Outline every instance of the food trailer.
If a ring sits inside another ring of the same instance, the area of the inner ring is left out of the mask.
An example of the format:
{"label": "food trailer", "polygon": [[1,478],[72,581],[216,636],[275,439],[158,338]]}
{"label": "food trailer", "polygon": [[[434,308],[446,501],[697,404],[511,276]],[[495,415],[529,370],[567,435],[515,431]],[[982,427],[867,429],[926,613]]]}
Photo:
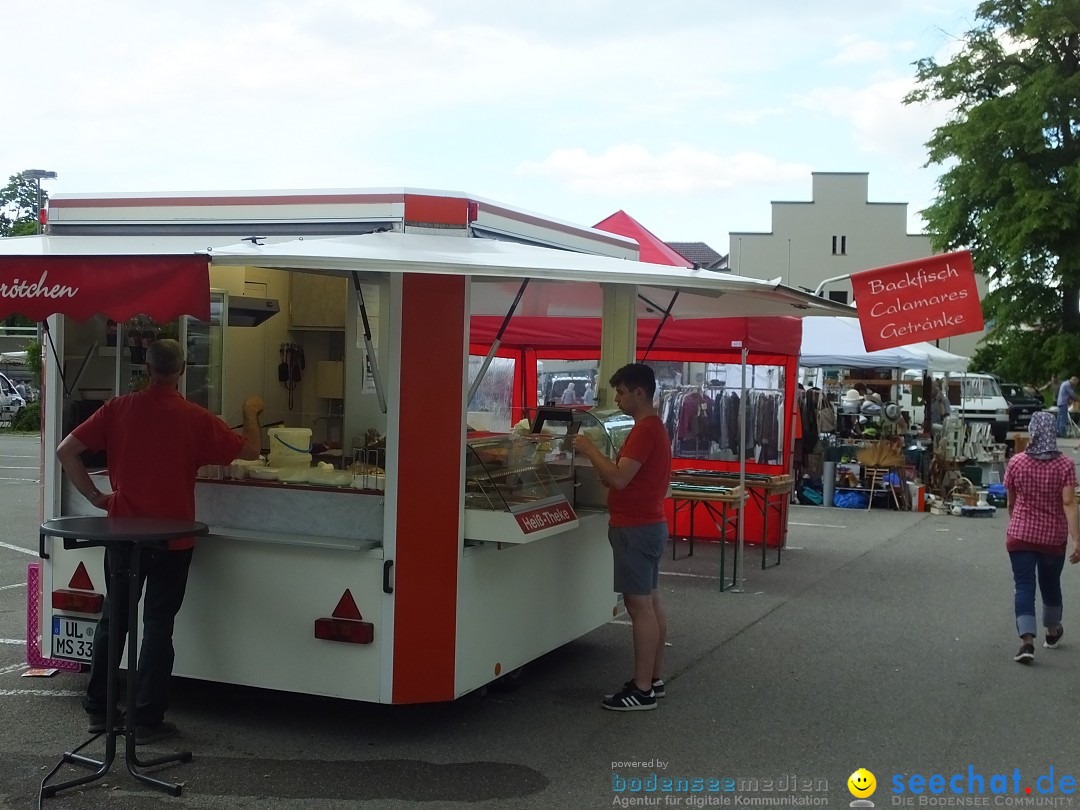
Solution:
{"label": "food trailer", "polygon": [[[201,470],[196,486],[197,518],[212,527],[195,554],[184,607],[176,620],[174,674],[200,679],[382,703],[444,702],[468,693],[611,620],[622,608],[613,591],[602,486],[568,443],[549,436],[470,433],[467,423],[470,318],[483,315],[602,318],[601,375],[635,359],[635,320],[663,296],[671,318],[836,313],[838,305],[777,284],[639,263],[633,241],[458,194],[381,190],[372,192],[175,195],[57,195],[50,203],[48,235],[0,241],[0,297],[6,309],[47,320],[43,412],[43,518],[97,513],[64,478],[53,449],[100,401],[139,387],[141,351],[154,338],[174,335],[188,347],[185,394],[236,425],[244,397],[255,392],[266,400],[263,422],[283,421],[292,442],[311,431],[313,447],[286,446],[297,456],[320,453],[332,470],[298,465]],[[42,538],[40,589],[30,594],[43,656],[86,663],[104,584],[100,552],[65,548],[62,539]],[[107,491],[107,457],[94,478]]]}

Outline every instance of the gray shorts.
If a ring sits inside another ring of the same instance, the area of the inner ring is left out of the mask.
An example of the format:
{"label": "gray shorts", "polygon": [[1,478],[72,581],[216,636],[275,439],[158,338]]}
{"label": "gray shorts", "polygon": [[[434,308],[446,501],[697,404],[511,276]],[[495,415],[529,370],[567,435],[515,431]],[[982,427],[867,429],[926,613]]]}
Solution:
{"label": "gray shorts", "polygon": [[608,527],[608,538],[613,551],[614,565],[614,591],[626,595],[650,595],[658,586],[659,562],[668,538],[668,526],[667,521],[649,525],[630,527]]}

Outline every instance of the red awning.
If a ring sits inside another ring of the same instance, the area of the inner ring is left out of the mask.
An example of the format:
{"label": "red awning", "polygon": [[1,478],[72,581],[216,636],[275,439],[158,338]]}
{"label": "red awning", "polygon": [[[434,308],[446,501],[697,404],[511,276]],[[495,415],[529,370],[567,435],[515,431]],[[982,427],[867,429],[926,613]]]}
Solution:
{"label": "red awning", "polygon": [[[789,317],[736,318],[706,318],[670,319],[664,323],[654,346],[654,351],[681,351],[699,354],[739,351],[732,344],[736,342],[754,352],[794,356],[799,355],[802,332],[801,319]],[[554,318],[524,316],[512,318],[502,338],[501,345],[506,348],[529,348],[537,350],[599,350],[602,324],[600,318]],[[497,316],[473,316],[470,320],[470,342],[475,345],[491,345],[504,318]],[[637,344],[639,351],[649,346],[659,322],[654,319],[637,319]]]}
{"label": "red awning", "polygon": [[0,318],[16,313],[34,321],[42,321],[52,314],[64,314],[80,322],[99,314],[121,323],[140,313],[162,324],[186,314],[201,320],[210,320],[208,259],[198,255],[149,255],[91,256],[69,255],[8,256],[0,256]]}

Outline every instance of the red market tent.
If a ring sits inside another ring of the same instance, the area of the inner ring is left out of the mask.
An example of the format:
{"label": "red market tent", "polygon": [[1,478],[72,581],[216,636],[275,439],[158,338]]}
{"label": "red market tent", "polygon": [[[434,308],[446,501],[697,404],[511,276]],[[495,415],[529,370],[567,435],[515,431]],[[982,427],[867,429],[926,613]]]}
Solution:
{"label": "red market tent", "polygon": [[621,209],[595,225],[596,229],[613,233],[633,239],[639,243],[640,261],[690,268],[694,265]]}
{"label": "red market tent", "polygon": [[[743,348],[747,350],[747,364],[781,366],[785,372],[784,397],[785,408],[795,401],[794,390],[802,333],[802,319],[777,317],[773,318],[731,318],[667,320],[657,334],[658,319],[639,319],[637,327],[638,357],[643,359],[720,363],[741,363]],[[600,318],[559,318],[523,316],[512,318],[504,331],[497,355],[515,359],[512,421],[518,421],[535,403],[539,359],[599,359],[602,323]],[[765,521],[765,504],[750,500],[744,510],[747,542],[782,546],[786,533],[787,507],[785,494],[782,504],[773,504],[780,520]],[[504,319],[496,316],[473,316],[470,321],[470,353],[486,356]],[[791,467],[792,438],[785,432],[780,465],[745,460],[747,474],[787,474]],[[740,463],[696,458],[673,458],[673,469],[700,468],[736,472]],[[697,524],[697,534],[706,537],[719,536],[711,521],[702,520]],[[676,533],[688,532],[687,516],[670,514]]]}

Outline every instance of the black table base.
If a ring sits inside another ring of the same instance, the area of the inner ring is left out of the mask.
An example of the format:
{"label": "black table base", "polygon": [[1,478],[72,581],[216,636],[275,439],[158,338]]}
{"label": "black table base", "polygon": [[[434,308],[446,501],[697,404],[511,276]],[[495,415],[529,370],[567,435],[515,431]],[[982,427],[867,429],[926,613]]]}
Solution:
{"label": "black table base", "polygon": [[[161,547],[166,540],[208,533],[205,524],[190,521],[88,517],[53,519],[42,524],[40,542],[44,550],[46,536],[65,538],[65,547],[105,547],[109,549],[110,588],[115,595],[126,585],[128,589],[126,718],[124,728],[117,728],[117,712],[120,615],[115,597],[109,600],[110,629],[108,647],[107,707],[104,732],[96,734],[75,749],[65,752],[61,760],[41,782],[40,798],[51,798],[61,791],[101,779],[109,772],[115,760],[118,737],[124,737],[126,767],[130,775],[141,783],[176,796],[181,796],[182,785],[153,778],[140,770],[177,762],[184,763],[192,761],[192,752],[184,751],[143,759],[137,755],[135,729],[136,677],[138,669],[138,608],[141,586],[141,561],[143,548]],[[48,783],[65,763],[90,768],[94,772],[56,783]],[[100,761],[79,753],[103,734],[105,738],[105,757]]]}

